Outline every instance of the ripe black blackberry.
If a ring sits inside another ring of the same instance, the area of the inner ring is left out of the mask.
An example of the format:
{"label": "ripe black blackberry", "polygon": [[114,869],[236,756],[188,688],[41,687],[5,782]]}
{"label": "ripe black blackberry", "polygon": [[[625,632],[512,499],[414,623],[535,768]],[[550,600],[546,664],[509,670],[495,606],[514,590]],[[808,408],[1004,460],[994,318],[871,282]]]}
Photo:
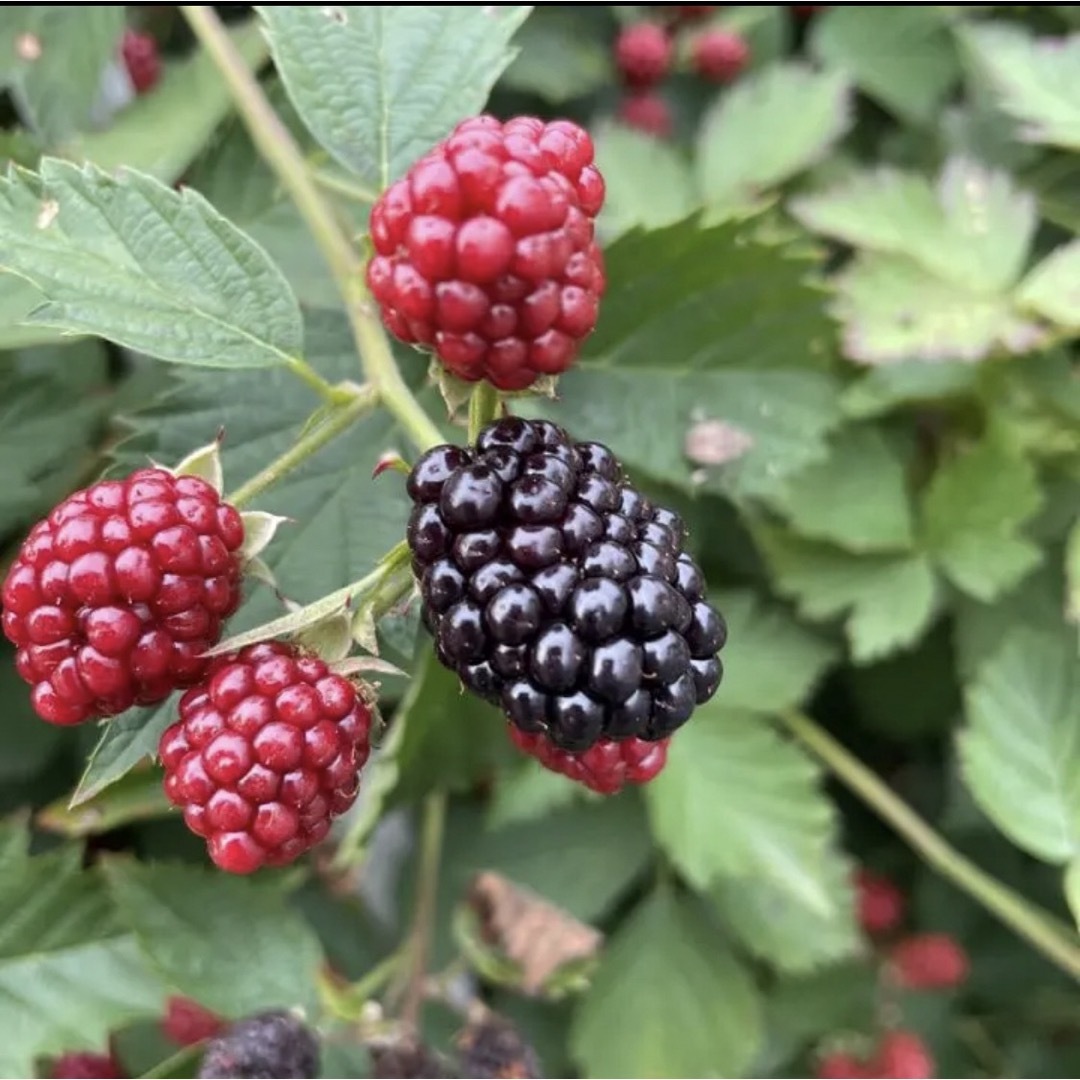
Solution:
{"label": "ripe black blackberry", "polygon": [[583,751],[601,739],[665,740],[714,694],[723,675],[718,653],[726,639],[726,623],[705,598],[702,573],[684,549],[684,527],[677,513],[652,504],[624,478],[621,465],[608,448],[594,442],[574,443],[563,430],[550,422],[505,418],[483,428],[474,447],[438,446],[422,456],[406,484],[414,504],[407,535],[423,598],[422,618],[434,637],[437,656],[471,690],[499,706],[523,732],[543,732],[563,750]]}
{"label": "ripe black blackberry", "polygon": [[313,1032],[296,1016],[287,1011],[271,1011],[252,1016],[235,1023],[208,1044],[197,1074],[201,1078],[314,1078],[319,1074],[319,1045]]}

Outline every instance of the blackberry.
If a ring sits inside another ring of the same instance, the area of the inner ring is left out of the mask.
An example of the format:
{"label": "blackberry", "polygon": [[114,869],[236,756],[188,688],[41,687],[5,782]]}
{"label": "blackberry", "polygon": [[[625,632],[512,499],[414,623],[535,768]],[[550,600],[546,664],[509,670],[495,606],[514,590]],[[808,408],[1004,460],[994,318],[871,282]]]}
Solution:
{"label": "blackberry", "polygon": [[221,1035],[209,1043],[198,1072],[199,1078],[313,1078],[319,1074],[319,1047],[315,1036],[305,1024],[291,1013],[284,1011],[271,1011],[252,1016],[233,1024]]}
{"label": "blackberry", "polygon": [[705,599],[702,572],[683,548],[686,531],[677,513],[654,505],[629,483],[612,451],[597,443],[576,443],[555,424],[510,417],[486,426],[473,447],[438,446],[421,457],[409,476],[407,490],[414,503],[407,535],[423,598],[423,620],[434,636],[437,656],[470,690],[500,707],[520,732],[543,735],[559,750],[581,752],[604,740],[664,741],[716,692],[723,673],[718,654],[727,636],[723,618]]}
{"label": "blackberry", "polygon": [[457,1037],[456,1044],[460,1054],[461,1076],[478,1080],[532,1080],[543,1076],[539,1059],[534,1049],[511,1023],[498,1015],[490,1015],[469,1024]]}

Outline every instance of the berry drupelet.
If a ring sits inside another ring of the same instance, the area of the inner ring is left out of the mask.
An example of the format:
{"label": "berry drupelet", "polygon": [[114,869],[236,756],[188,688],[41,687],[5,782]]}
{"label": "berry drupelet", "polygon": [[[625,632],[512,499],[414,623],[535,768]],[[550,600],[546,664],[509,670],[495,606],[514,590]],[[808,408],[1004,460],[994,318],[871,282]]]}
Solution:
{"label": "berry drupelet", "polygon": [[501,707],[511,722],[527,734],[543,733],[561,750],[585,751],[601,740],[665,740],[716,692],[723,672],[717,654],[727,638],[724,620],[705,600],[702,573],[684,549],[684,527],[676,513],[653,505],[624,478],[619,462],[607,448],[595,442],[573,443],[564,430],[548,422],[506,418],[484,427],[473,447],[438,446],[419,459],[406,484],[414,506],[406,532],[421,590],[423,620],[434,636],[437,657],[477,694]]}
{"label": "berry drupelet", "polygon": [[504,123],[488,115],[466,120],[378,198],[369,223],[375,254],[368,266],[366,279],[388,329],[400,340],[431,349],[450,374],[467,381],[486,379],[502,390],[523,390],[542,375],[557,375],[570,367],[581,341],[594,329],[605,281],[601,253],[594,240],[594,221],[604,199],[604,183],[593,161],[593,145],[586,131],[570,121],[517,117]]}
{"label": "berry drupelet", "polygon": [[319,1045],[315,1034],[295,1015],[282,1011],[272,1011],[253,1016],[235,1023],[208,1045],[197,1074],[199,1078],[222,1080],[226,1078],[315,1078],[319,1073]]}

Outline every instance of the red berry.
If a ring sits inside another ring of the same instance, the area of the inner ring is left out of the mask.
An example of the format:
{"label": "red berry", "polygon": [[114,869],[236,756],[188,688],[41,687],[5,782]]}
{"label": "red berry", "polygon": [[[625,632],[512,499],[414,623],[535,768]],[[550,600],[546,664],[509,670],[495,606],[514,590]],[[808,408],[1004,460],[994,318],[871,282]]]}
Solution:
{"label": "red berry", "polygon": [[167,1000],[165,1014],[162,1020],[162,1030],[166,1038],[181,1046],[194,1045],[217,1035],[224,1029],[225,1023],[221,1017],[189,998],[172,996]]}
{"label": "red berry", "polygon": [[826,9],[830,5],[806,4],[790,5],[793,11],[798,17],[809,18],[817,12]]}
{"label": "red berry", "polygon": [[51,1074],[55,1080],[117,1080],[126,1076],[125,1072],[111,1055],[86,1052],[69,1052],[56,1059]]}
{"label": "red berry", "polygon": [[240,515],[204,480],[147,467],[122,480],[102,481],[70,496],[29,532],[2,585],[3,632],[16,647],[16,668],[24,680],[33,686],[32,704],[40,716],[51,723],[67,725],[118,714],[133,705],[159,702],[175,689],[199,681],[208,663],[201,655],[219,640],[223,621],[237,609],[241,596],[241,547],[245,533]]}
{"label": "red berry", "polygon": [[896,1080],[931,1080],[935,1074],[935,1063],[929,1049],[921,1038],[912,1031],[896,1030],[883,1035],[876,1054],[865,1075]]}
{"label": "red berry", "polygon": [[618,115],[620,120],[627,126],[651,136],[662,139],[670,137],[674,126],[671,110],[664,98],[652,91],[626,96],[620,104]]}
{"label": "red berry", "polygon": [[898,942],[891,950],[889,956],[890,976],[900,987],[912,990],[930,990],[954,988],[966,981],[969,971],[969,961],[966,952],[952,936],[941,933],[922,933],[912,935]]}
{"label": "red berry", "polygon": [[518,117],[503,123],[487,115],[466,120],[381,196],[371,212],[370,225],[375,254],[367,268],[367,281],[388,329],[403,341],[432,349],[451,374],[468,381],[487,379],[502,390],[523,390],[542,374],[560,374],[571,364],[581,341],[594,329],[605,282],[601,253],[594,241],[594,220],[604,200],[604,183],[593,162],[593,145],[586,131],[569,121]]}
{"label": "red berry", "polygon": [[509,730],[511,739],[520,750],[539,761],[545,768],[565,776],[600,794],[615,794],[627,783],[644,784],[658,775],[666,763],[669,739],[651,742],[635,738],[618,741],[602,739],[584,752],[573,752],[560,749],[543,733],[527,733],[511,723]]}
{"label": "red berry", "polygon": [[856,903],[859,922],[865,932],[873,937],[890,933],[898,927],[904,916],[906,906],[904,896],[896,885],[889,879],[864,868],[859,868],[855,874]]}
{"label": "red berry", "polygon": [[861,1080],[861,1078],[870,1078],[872,1074],[864,1063],[850,1053],[837,1051],[824,1055],[819,1059],[815,1075],[820,1080]]}
{"label": "red berry", "polygon": [[674,46],[666,30],[657,24],[644,22],[625,27],[619,34],[614,47],[616,66],[626,82],[632,87],[644,89],[661,81],[669,73],[674,53]]}
{"label": "red berry", "polygon": [[247,874],[261,867],[286,865],[326,837],[333,818],[345,812],[356,799],[360,770],[369,755],[372,712],[349,680],[331,672],[325,663],[284,642],[266,642],[214,659],[203,681],[180,698],[179,719],[162,734],[158,751],[165,770],[164,791],[173,804],[183,809],[187,827],[206,839],[211,860],[227,872]]}
{"label": "red berry", "polygon": [[136,93],[140,95],[147,93],[158,83],[161,73],[161,62],[156,41],[151,35],[128,29],[123,34],[121,45],[121,53],[123,61]]}
{"label": "red berry", "polygon": [[693,41],[691,49],[691,61],[694,69],[700,76],[709,81],[719,83],[730,83],[745,69],[750,57],[750,49],[745,40],[737,33],[721,29],[711,29],[702,33]]}

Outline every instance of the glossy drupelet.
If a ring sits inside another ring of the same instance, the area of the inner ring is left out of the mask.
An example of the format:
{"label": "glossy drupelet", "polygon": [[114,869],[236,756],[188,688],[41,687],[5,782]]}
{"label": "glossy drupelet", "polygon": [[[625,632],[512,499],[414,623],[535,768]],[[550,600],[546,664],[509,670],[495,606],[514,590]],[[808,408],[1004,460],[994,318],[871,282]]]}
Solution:
{"label": "glossy drupelet", "polygon": [[523,732],[546,734],[561,750],[584,751],[602,739],[664,740],[716,691],[723,673],[717,653],[727,638],[724,620],[705,598],[702,573],[684,549],[684,527],[676,513],[653,505],[626,480],[612,452],[598,443],[573,443],[562,429],[548,422],[507,418],[485,427],[472,449],[441,445],[420,458],[406,485],[415,505],[406,531],[421,589],[424,621],[435,637],[437,656],[474,692],[498,705]]}

